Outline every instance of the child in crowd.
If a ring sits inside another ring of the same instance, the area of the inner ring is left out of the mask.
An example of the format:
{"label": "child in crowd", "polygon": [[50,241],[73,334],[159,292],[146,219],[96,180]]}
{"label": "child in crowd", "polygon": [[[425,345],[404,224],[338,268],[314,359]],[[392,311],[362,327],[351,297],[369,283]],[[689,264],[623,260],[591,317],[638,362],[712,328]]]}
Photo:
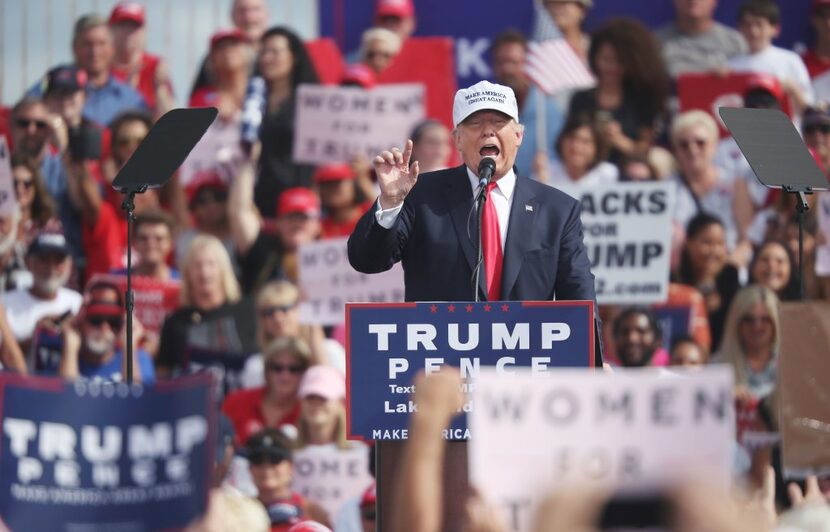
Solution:
{"label": "child in crowd", "polygon": [[771,74],[777,77],[799,114],[808,106],[814,103],[814,95],[808,72],[801,58],[795,52],[772,45],[772,40],[780,35],[780,9],[774,0],[746,0],[741,6],[739,12],[738,29],[748,43],[749,53],[736,55],[729,62],[729,68],[736,72],[759,72]]}

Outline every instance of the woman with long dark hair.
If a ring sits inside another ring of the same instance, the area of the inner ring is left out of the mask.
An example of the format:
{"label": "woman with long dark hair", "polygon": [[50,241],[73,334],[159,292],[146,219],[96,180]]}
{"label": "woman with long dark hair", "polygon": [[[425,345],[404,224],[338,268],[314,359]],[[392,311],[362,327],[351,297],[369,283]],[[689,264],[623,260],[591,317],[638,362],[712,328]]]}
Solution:
{"label": "woman with long dark hair", "polygon": [[292,158],[294,132],[294,120],[297,88],[301,83],[318,83],[318,77],[303,43],[295,33],[286,27],[273,27],[265,32],[261,38],[258,68],[266,86],[265,107],[259,138],[262,146],[259,162],[259,174],[254,193],[255,204],[265,217],[272,216],[280,193],[286,189],[299,186],[311,188],[314,165],[295,164]]}
{"label": "woman with long dark hair", "polygon": [[569,118],[581,114],[587,114],[600,122],[603,135],[611,148],[610,160],[616,161],[623,155],[639,154],[644,156],[651,147],[656,135],[656,125],[665,112],[669,87],[669,78],[658,43],[649,30],[641,23],[631,18],[616,18],[607,21],[592,36],[588,58],[590,67],[597,79],[596,87],[575,93],[570,103]]}
{"label": "woman with long dark hair", "polygon": [[727,262],[726,235],[724,225],[719,218],[702,212],[691,219],[686,228],[686,237],[682,251],[677,278],[677,282],[696,288],[703,296],[711,330],[713,351],[718,347],[723,331],[723,323],[730,304],[739,287],[738,272],[736,268]]}

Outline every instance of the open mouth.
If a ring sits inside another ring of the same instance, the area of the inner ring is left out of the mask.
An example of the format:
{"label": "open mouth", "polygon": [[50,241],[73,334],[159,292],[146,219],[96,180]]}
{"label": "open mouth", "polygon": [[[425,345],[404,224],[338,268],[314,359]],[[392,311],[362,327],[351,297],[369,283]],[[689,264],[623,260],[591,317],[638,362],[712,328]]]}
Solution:
{"label": "open mouth", "polygon": [[480,155],[483,157],[490,157],[495,158],[499,155],[500,151],[496,145],[492,144],[488,144],[483,146],[480,150]]}

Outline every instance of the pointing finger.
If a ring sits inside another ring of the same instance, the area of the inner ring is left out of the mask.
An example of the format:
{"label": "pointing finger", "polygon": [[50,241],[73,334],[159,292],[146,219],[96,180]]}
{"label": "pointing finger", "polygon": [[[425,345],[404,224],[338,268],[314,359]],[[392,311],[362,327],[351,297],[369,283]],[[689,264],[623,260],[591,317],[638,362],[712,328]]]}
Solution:
{"label": "pointing finger", "polygon": [[412,154],[413,148],[413,141],[410,139],[408,139],[405,145],[404,151],[402,156],[402,160],[403,164],[409,166],[409,162]]}

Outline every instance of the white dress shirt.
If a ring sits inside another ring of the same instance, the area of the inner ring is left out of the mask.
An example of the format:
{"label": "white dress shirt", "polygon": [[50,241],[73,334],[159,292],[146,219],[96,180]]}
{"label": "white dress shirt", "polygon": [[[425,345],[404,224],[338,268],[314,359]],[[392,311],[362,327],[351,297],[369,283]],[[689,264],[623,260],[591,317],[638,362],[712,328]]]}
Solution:
{"label": "white dress shirt", "polygon": [[[491,192],[490,201],[494,203],[499,224],[501,245],[504,252],[513,195],[516,183],[516,176],[511,168],[506,175],[496,181],[497,185]],[[378,199],[378,209],[375,213],[377,223],[388,230],[393,226],[399,214],[403,204],[387,209],[382,209]],[[471,184],[473,199],[478,194],[479,186],[479,177],[467,166],[466,171]]]}

